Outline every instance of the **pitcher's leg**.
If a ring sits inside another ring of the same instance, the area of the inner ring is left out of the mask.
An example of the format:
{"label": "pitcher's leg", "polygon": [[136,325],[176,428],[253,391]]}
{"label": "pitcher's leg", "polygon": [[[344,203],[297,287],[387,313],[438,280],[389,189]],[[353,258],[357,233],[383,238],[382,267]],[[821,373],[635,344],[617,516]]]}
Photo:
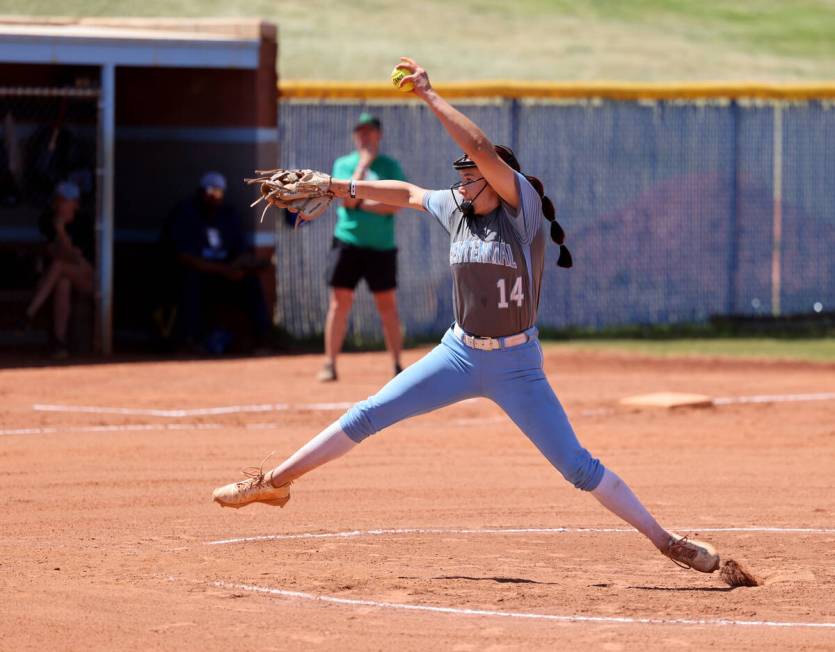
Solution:
{"label": "pitcher's leg", "polygon": [[291,482],[314,469],[347,453],[366,437],[402,419],[476,395],[476,387],[471,361],[453,346],[442,344],[392,380],[375,395],[357,404],[338,421],[333,423],[297,451],[283,463],[267,472],[260,468],[249,470],[250,479],[222,486],[214,491],[212,498],[222,506],[238,508],[256,502],[282,506],[290,499],[289,487]]}
{"label": "pitcher's leg", "polygon": [[670,533],[664,529],[648,511],[629,487],[619,476],[607,468],[600,483],[591,493],[602,505],[628,523],[644,535],[661,551],[665,552],[671,537]]}
{"label": "pitcher's leg", "polygon": [[339,421],[346,435],[357,442],[401,420],[439,408],[477,395],[478,390],[472,361],[458,340],[448,333],[442,343],[423,358],[406,369],[386,384],[378,393],[354,405]]}
{"label": "pitcher's leg", "polygon": [[275,488],[295,480],[313,470],[347,453],[358,444],[345,434],[337,420],[330,425],[309,441],[286,460],[267,474],[268,479]]}
{"label": "pitcher's leg", "polygon": [[499,405],[556,469],[571,483],[580,490],[592,491],[599,485],[604,473],[604,466],[579,443],[566,414],[544,375],[540,369],[524,371],[512,374],[512,382],[500,382],[494,386],[489,397]]}
{"label": "pitcher's leg", "polygon": [[663,529],[631,490],[616,474],[607,469],[584,448],[580,444],[563,409],[541,369],[526,355],[519,352],[520,369],[507,365],[494,374],[496,381],[487,395],[502,407],[511,418],[564,477],[577,488],[591,492],[601,504],[642,533],[664,554],[679,563],[703,572],[712,572],[718,568],[719,557],[709,545],[677,536]]}

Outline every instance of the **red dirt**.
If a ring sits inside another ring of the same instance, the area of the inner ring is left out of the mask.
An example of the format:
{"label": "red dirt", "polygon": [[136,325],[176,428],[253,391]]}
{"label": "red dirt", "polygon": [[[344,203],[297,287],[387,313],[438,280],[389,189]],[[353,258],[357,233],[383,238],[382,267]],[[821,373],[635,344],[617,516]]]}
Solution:
{"label": "red dirt", "polygon": [[[589,496],[570,488],[491,402],[468,402],[400,424],[370,439],[350,455],[299,481],[285,510],[256,505],[242,510],[222,510],[210,502],[212,487],[239,477],[238,468],[258,463],[269,450],[286,456],[340,412],[270,412],[181,418],[35,412],[33,403],[133,407],[192,408],[239,404],[355,401],[377,390],[390,367],[382,353],[345,355],[339,384],[321,385],[312,380],[321,360],[312,356],[226,361],[180,362],[7,370],[0,374],[0,490],[4,498],[0,552],[0,649],[342,649],[454,650],[517,649],[835,648],[835,628],[814,628],[551,621],[398,610],[267,596],[212,583],[247,584],[357,600],[569,616],[835,623],[835,533],[702,533],[725,557],[735,557],[765,582],[762,587],[728,590],[717,577],[680,570],[634,533],[396,534],[336,539],[301,539],[208,546],[205,542],[234,537],[381,528],[542,528],[623,527]],[[573,353],[548,350],[545,366],[585,445],[626,479],[666,526],[694,528],[761,526],[835,528],[835,401],[750,405],[675,411],[637,411],[616,406],[622,396],[658,391],[686,391],[721,396],[835,391],[835,366],[708,360],[652,360],[630,355]],[[156,429],[121,431],[91,427],[148,426]],[[27,434],[8,434],[20,428],[58,429]]]}

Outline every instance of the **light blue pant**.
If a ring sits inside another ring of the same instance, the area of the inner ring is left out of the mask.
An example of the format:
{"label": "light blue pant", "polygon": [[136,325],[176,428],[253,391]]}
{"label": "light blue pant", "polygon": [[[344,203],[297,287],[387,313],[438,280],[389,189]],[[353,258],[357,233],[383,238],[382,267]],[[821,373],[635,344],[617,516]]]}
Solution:
{"label": "light blue pant", "polygon": [[435,349],[387,383],[378,393],[354,405],[340,420],[340,427],[357,444],[367,437],[406,418],[431,411],[468,398],[485,397],[499,405],[560,473],[577,488],[590,491],[597,487],[604,475],[604,466],[580,445],[559,401],[548,383],[542,368],[543,356],[536,329],[528,330],[529,342],[512,348],[486,351],[469,348],[449,330]]}

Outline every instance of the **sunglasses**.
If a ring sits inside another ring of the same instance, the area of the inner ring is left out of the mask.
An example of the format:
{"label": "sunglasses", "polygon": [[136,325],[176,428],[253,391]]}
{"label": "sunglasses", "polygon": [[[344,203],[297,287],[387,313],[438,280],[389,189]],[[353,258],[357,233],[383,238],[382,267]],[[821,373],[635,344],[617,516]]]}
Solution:
{"label": "sunglasses", "polygon": [[461,188],[484,180],[484,177],[480,177],[480,178],[469,181],[460,181],[453,183],[450,187],[451,190],[456,190]]}

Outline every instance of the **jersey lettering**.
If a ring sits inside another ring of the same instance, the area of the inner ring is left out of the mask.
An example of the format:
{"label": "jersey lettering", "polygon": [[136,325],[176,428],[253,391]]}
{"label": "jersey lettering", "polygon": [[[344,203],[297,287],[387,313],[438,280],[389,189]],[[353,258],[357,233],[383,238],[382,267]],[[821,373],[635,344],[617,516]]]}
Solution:
{"label": "jersey lettering", "polygon": [[452,242],[450,249],[450,264],[476,263],[500,265],[514,269],[518,268],[514,257],[512,248],[509,244],[495,241],[485,242],[476,239]]}

